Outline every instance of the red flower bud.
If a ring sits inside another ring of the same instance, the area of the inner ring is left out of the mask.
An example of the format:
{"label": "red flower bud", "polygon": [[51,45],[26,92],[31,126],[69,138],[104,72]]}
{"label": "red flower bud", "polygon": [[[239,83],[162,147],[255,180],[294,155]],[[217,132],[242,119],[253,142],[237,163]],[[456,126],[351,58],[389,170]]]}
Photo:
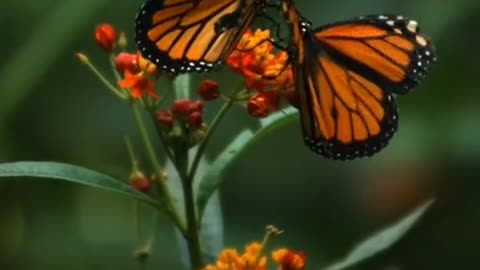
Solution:
{"label": "red flower bud", "polygon": [[165,110],[157,112],[156,117],[156,121],[159,126],[166,129],[171,129],[173,125],[173,114],[171,110],[167,109],[168,110]]}
{"label": "red flower bud", "polygon": [[268,116],[269,112],[270,112],[269,109],[267,97],[264,94],[260,93],[251,97],[247,104],[247,110],[250,115],[257,118],[262,118]]}
{"label": "red flower bud", "polygon": [[108,24],[101,24],[96,27],[95,32],[95,39],[97,43],[104,51],[108,53],[112,52],[117,38],[117,34],[116,30],[112,25]]}
{"label": "red flower bud", "polygon": [[138,171],[136,171],[132,173],[130,177],[130,184],[132,188],[141,192],[148,192],[150,185],[149,181],[142,172]]}
{"label": "red flower bud", "polygon": [[186,99],[179,99],[175,100],[173,105],[172,107],[172,111],[174,115],[183,119],[186,119],[190,114],[192,110],[191,106],[192,104],[190,100]]}
{"label": "red flower bud", "polygon": [[198,95],[202,97],[203,99],[207,101],[217,99],[220,95],[220,91],[219,86],[216,81],[208,80],[204,80],[197,90]]}
{"label": "red flower bud", "polygon": [[121,52],[123,53],[118,54],[115,59],[115,66],[118,70],[122,71],[124,70],[128,70],[133,73],[135,73],[135,71],[138,67],[138,55],[136,54],[132,54]]}
{"label": "red flower bud", "polygon": [[190,103],[190,111],[191,113],[196,112],[200,112],[200,114],[203,110],[203,102],[199,101],[194,101]]}
{"label": "red flower bud", "polygon": [[187,121],[190,127],[196,129],[201,127],[203,123],[203,120],[202,115],[200,112],[196,111],[194,112],[192,112],[187,119]]}

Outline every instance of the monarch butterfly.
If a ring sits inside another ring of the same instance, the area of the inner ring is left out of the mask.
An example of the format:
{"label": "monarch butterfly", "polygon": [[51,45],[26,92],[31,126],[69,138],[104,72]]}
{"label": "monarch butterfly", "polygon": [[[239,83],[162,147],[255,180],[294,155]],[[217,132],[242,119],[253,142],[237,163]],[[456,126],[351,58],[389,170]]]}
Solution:
{"label": "monarch butterfly", "polygon": [[402,16],[392,15],[371,15],[331,24],[315,29],[300,15],[293,5],[292,0],[283,0],[281,6],[284,16],[289,23],[291,35],[291,43],[288,47],[298,96],[301,121],[305,144],[315,152],[328,158],[339,159],[353,159],[357,157],[370,156],[382,149],[389,141],[398,128],[398,113],[393,94],[406,94],[424,77],[436,59],[434,48],[428,39],[420,33],[416,22]]}
{"label": "monarch butterfly", "polygon": [[136,19],[136,42],[142,55],[154,63],[159,67],[173,74],[192,71],[207,71],[215,68],[231,53],[242,34],[251,23],[257,13],[263,8],[265,0],[148,0],[141,8]]}

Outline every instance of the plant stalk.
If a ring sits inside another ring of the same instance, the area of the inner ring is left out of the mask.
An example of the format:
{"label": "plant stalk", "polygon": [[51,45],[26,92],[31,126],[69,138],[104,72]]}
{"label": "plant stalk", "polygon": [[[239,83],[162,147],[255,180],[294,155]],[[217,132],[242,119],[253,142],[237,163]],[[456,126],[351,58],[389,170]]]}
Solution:
{"label": "plant stalk", "polygon": [[179,229],[182,233],[186,233],[186,227],[182,219],[180,218],[178,209],[177,208],[163,176],[162,166],[161,168],[160,162],[155,152],[152,142],[148,133],[138,105],[132,101],[131,107],[135,120],[138,129],[141,135],[142,140],[144,144],[145,149],[149,158],[153,169],[157,177],[157,181],[159,184],[161,194],[164,198],[167,205],[167,213],[174,223]]}
{"label": "plant stalk", "polygon": [[233,105],[235,103],[235,99],[233,97],[237,92],[236,90],[222,107],[212,122],[204,138],[200,144],[198,149],[194,157],[188,176],[189,181],[193,182],[197,170],[202,157],[205,150],[212,136],[216,130],[219,125],[222,121],[229,110]]}
{"label": "plant stalk", "polygon": [[188,177],[189,158],[188,147],[184,142],[179,143],[175,149],[175,161],[178,172],[182,182],[183,193],[185,208],[185,212],[187,224],[187,234],[184,235],[188,248],[191,267],[196,270],[199,269],[203,266],[201,251],[201,247],[196,215],[196,206],[194,198],[193,183]]}

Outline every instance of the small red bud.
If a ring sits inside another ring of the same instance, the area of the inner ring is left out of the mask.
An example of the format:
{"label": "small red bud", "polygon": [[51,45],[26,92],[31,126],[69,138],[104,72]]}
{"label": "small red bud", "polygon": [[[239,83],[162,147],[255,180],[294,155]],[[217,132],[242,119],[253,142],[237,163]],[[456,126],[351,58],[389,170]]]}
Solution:
{"label": "small red bud", "polygon": [[150,184],[148,180],[143,173],[139,171],[136,171],[132,173],[130,177],[130,184],[132,188],[141,192],[148,192],[149,188],[150,188]]}
{"label": "small red bud", "polygon": [[109,53],[113,51],[117,37],[117,32],[115,28],[111,25],[106,23],[104,24],[98,25],[95,30],[95,39],[97,43],[105,52]]}
{"label": "small red bud", "polygon": [[191,114],[193,112],[200,112],[200,114],[203,110],[203,102],[198,100],[196,101],[192,101],[190,104],[190,110]]}
{"label": "small red bud", "polygon": [[200,112],[196,111],[194,112],[192,112],[187,119],[188,124],[191,128],[195,128],[196,129],[202,127],[203,121],[202,115]]}
{"label": "small red bud", "polygon": [[119,71],[127,70],[133,73],[138,66],[138,55],[136,54],[132,54],[121,52],[123,53],[118,54],[115,59],[115,66]]}
{"label": "small red bud", "polygon": [[202,97],[203,99],[207,101],[217,99],[220,95],[220,90],[219,86],[216,81],[208,80],[204,80],[197,90],[198,95]]}
{"label": "small red bud", "polygon": [[172,111],[174,115],[183,119],[185,119],[190,115],[191,111],[191,101],[187,99],[178,99],[176,100],[175,100],[172,107]]}
{"label": "small red bud", "polygon": [[171,110],[167,109],[168,110],[165,110],[157,112],[156,117],[156,121],[159,126],[166,129],[171,129],[173,125],[173,114]]}
{"label": "small red bud", "polygon": [[269,112],[268,103],[267,97],[264,94],[260,93],[251,97],[247,104],[247,110],[250,115],[257,118],[262,118],[268,116]]}

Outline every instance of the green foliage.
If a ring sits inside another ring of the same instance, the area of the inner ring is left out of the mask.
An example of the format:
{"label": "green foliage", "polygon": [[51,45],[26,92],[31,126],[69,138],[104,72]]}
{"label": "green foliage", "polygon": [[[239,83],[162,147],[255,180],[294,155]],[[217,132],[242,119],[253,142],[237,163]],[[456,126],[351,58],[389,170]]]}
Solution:
{"label": "green foliage", "polygon": [[325,268],[325,270],[338,270],[347,269],[379,253],[384,251],[390,247],[403,237],[422,216],[425,212],[432,204],[434,200],[429,200],[415,209],[409,214],[397,222],[368,238],[360,243],[355,247],[341,260]]}
{"label": "green foliage", "polygon": [[65,181],[93,187],[127,196],[131,198],[152,206],[158,209],[162,209],[164,207],[161,202],[156,201],[141,193],[133,189],[127,184],[104,174],[74,165],[52,162],[16,162],[12,163],[8,163],[0,164],[0,177],[4,179],[26,177],[37,179],[52,179]]}
{"label": "green foliage", "polygon": [[238,135],[222,152],[212,163],[209,168],[208,172],[204,175],[200,181],[199,189],[197,197],[197,206],[200,218],[202,218],[206,206],[210,197],[219,187],[223,183],[225,175],[231,165],[243,154],[250,148],[261,142],[266,137],[270,134],[278,130],[293,121],[297,117],[296,110],[289,108],[291,109],[279,112],[263,120],[260,127],[257,131],[245,130]]}

